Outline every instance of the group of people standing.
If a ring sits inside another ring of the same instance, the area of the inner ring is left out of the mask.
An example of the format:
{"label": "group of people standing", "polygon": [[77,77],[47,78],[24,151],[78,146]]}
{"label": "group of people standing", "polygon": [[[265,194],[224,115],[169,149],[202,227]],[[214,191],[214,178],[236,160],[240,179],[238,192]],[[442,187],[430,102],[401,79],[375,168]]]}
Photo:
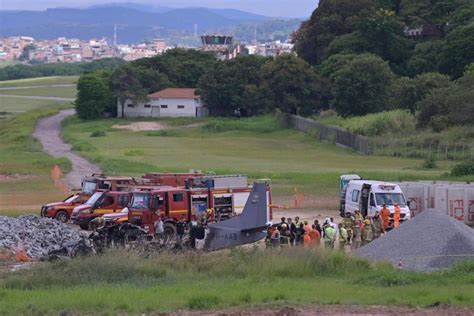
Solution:
{"label": "group of people standing", "polygon": [[340,250],[344,250],[346,245],[350,245],[352,250],[358,248],[370,242],[379,237],[389,230],[399,226],[401,209],[395,202],[394,206],[395,210],[393,217],[393,221],[390,220],[390,211],[385,204],[380,212],[376,211],[373,217],[367,216],[364,217],[358,209],[354,214],[347,213],[340,224],[336,224],[333,218],[326,218],[321,226],[318,219],[310,225],[308,221],[300,221],[298,215],[295,219],[282,217],[280,223],[276,224],[267,223],[267,229],[266,244],[267,248],[275,248],[297,246],[319,246],[323,240],[325,248],[335,248],[336,239]]}
{"label": "group of people standing", "polygon": [[337,224],[334,223],[333,218],[327,218],[321,227],[319,220],[314,220],[313,224],[311,224],[307,221],[300,221],[298,215],[295,219],[282,217],[280,223],[276,224],[267,223],[267,235],[265,240],[268,248],[273,248],[297,246],[317,246],[321,244],[321,238],[327,247],[334,247],[334,243],[338,229]]}

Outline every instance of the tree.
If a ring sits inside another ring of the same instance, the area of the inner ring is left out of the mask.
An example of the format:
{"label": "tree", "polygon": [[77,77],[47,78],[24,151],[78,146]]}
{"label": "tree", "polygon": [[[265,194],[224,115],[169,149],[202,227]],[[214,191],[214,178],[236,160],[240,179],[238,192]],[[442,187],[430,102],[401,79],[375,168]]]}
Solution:
{"label": "tree", "polygon": [[262,66],[268,59],[263,57],[253,55],[251,56],[240,56],[229,61],[220,62],[213,68],[208,70],[201,78],[198,84],[199,93],[204,102],[210,108],[212,115],[233,115],[236,109],[240,109],[241,113],[245,116],[259,114],[266,111],[263,100],[260,87],[261,81],[260,70]]}
{"label": "tree", "polygon": [[326,58],[327,50],[331,42],[338,36],[351,33],[355,31],[358,24],[362,19],[373,13],[375,6],[373,0],[321,0],[318,7],[314,11],[309,20],[303,22],[299,29],[294,34],[292,39],[295,44],[295,49],[298,55],[309,63],[314,65],[319,64]]}
{"label": "tree", "polygon": [[432,40],[434,41],[419,42],[415,47],[412,55],[407,64],[408,70],[409,75],[415,75],[427,72],[439,72],[441,63],[445,48],[445,40]]}
{"label": "tree", "polygon": [[446,38],[446,48],[444,56],[444,64],[442,67],[445,73],[449,74],[454,78],[459,78],[463,74],[465,67],[474,61],[474,19],[469,24],[458,27],[449,33]]}
{"label": "tree", "polygon": [[433,90],[440,88],[449,88],[452,84],[448,76],[437,73],[424,73],[413,78],[403,77],[400,78],[395,81],[392,87],[392,101],[390,102],[393,108],[407,109],[414,113],[419,110],[417,107],[417,103]]}
{"label": "tree", "polygon": [[110,87],[119,104],[121,105],[121,117],[125,117],[124,116],[125,101],[130,100],[134,103],[147,100],[147,94],[145,89],[143,88],[138,79],[138,75],[136,69],[128,64],[116,69],[112,74],[111,77]]}
{"label": "tree", "polygon": [[213,54],[196,50],[188,50],[176,48],[166,51],[163,55],[159,55],[151,58],[144,58],[132,62],[132,65],[136,67],[142,66],[146,68],[154,69],[167,76],[170,82],[177,87],[187,88],[196,87],[199,80],[206,71],[215,67],[217,60]]}
{"label": "tree", "polygon": [[304,115],[309,115],[316,111],[327,107],[330,95],[328,82],[307,63],[303,60],[291,54],[283,54],[275,59],[266,63],[262,68],[263,87],[271,97],[273,103],[275,107],[286,113]]}
{"label": "tree", "polygon": [[451,91],[447,88],[439,88],[441,89],[436,89],[427,94],[424,98],[417,103],[417,106],[420,110],[417,115],[417,123],[418,127],[434,127],[434,131],[439,131],[445,128],[447,124],[446,116],[449,102],[448,99],[448,95]]}
{"label": "tree", "polygon": [[449,112],[447,115],[449,123],[453,125],[472,125],[474,121],[474,62],[467,67],[467,68],[463,76],[457,80],[448,99],[449,105]]}
{"label": "tree", "polygon": [[384,60],[389,61],[391,66],[398,73],[403,73],[405,68],[404,64],[410,54],[411,46],[410,42],[403,36],[403,29],[402,25],[395,16],[394,11],[378,10],[376,13],[363,19],[358,23],[356,32],[339,36],[334,39],[329,46],[328,51],[328,56],[333,54],[370,53],[380,56]]}
{"label": "tree", "polygon": [[78,81],[77,88],[77,96],[75,105],[78,116],[83,119],[95,119],[101,116],[106,109],[108,101],[111,97],[110,93],[102,79],[94,73],[89,73],[81,76]]}
{"label": "tree", "polygon": [[441,87],[433,90],[425,96],[425,98],[418,102],[419,112],[417,116],[418,126],[423,127],[430,127],[437,131],[441,130],[448,126],[457,125],[471,125],[474,120],[474,71],[473,67],[468,67],[463,77],[459,78],[455,83],[445,87]]}
{"label": "tree", "polygon": [[334,100],[333,105],[337,112],[342,116],[363,115],[378,112],[388,108],[387,104],[391,84],[393,79],[393,75],[388,64],[379,57],[369,54],[364,54],[356,57],[336,73],[333,89]]}
{"label": "tree", "polygon": [[147,93],[152,93],[173,86],[166,75],[154,69],[148,68],[141,66],[135,67],[138,80]]}

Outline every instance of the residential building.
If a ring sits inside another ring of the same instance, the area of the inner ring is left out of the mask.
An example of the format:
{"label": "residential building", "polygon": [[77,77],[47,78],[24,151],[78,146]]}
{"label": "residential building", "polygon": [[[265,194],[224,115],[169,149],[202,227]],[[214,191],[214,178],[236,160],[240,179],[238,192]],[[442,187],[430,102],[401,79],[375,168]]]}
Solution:
{"label": "residential building", "polygon": [[[203,117],[208,115],[208,110],[203,104],[199,95],[196,95],[196,89],[192,88],[167,88],[148,95],[149,100],[135,104],[131,100],[127,100],[123,109],[123,116],[126,117]],[[118,102],[117,109],[117,116],[122,118],[122,105]]]}

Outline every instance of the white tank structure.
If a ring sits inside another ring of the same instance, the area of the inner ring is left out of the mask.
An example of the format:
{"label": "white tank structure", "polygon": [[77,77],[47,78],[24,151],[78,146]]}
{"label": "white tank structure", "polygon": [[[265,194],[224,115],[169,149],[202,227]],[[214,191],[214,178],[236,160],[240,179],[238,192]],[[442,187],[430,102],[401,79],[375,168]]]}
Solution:
{"label": "white tank structure", "polygon": [[441,181],[418,181],[416,182],[402,182],[398,183],[403,192],[410,204],[410,208],[412,217],[426,210],[435,209],[440,211],[470,226],[474,226],[474,183]]}

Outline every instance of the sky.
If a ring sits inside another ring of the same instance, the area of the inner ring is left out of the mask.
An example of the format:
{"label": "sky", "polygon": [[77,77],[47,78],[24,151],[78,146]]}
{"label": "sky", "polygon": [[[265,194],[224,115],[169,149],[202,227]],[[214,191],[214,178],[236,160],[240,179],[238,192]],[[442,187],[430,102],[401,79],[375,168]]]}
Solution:
{"label": "sky", "polygon": [[118,3],[122,2],[152,5],[166,7],[198,7],[221,8],[227,8],[238,9],[267,16],[284,17],[308,17],[316,7],[318,2],[317,0],[0,0],[0,10],[44,10],[48,8],[65,7],[83,8],[94,5],[99,5],[113,2]]}

